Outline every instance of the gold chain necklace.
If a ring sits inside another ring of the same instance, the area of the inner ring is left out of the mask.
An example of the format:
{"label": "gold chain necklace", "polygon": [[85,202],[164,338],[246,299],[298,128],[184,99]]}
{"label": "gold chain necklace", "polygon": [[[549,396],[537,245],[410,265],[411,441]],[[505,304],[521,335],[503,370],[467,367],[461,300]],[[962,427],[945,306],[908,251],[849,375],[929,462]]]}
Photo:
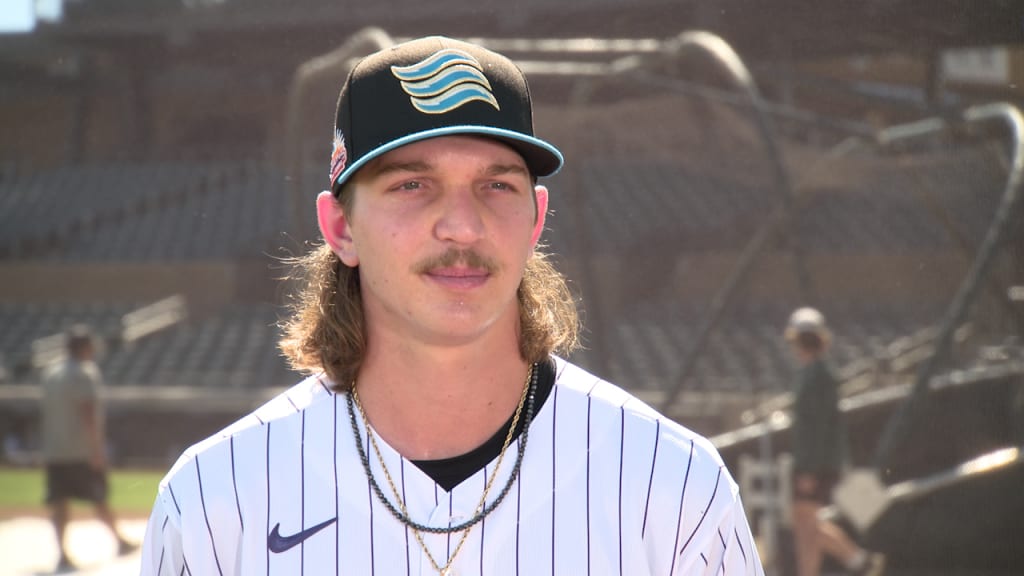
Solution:
{"label": "gold chain necklace", "polygon": [[[496,478],[507,449],[511,442],[530,389],[535,367],[533,364],[527,374],[522,393],[504,442],[498,456],[495,467],[494,472],[488,480],[474,513],[476,516],[484,509],[487,497]],[[369,441],[388,484],[403,515],[408,516],[408,511],[393,479],[384,461],[382,454],[362,406],[354,382],[351,391],[351,396],[363,422]],[[420,530],[410,526],[417,541],[433,567],[440,576],[450,576],[452,564],[466,542],[473,526],[469,526],[463,532],[454,550],[450,555],[445,565],[441,566],[431,553],[424,541]],[[370,473],[368,466],[366,472]]]}

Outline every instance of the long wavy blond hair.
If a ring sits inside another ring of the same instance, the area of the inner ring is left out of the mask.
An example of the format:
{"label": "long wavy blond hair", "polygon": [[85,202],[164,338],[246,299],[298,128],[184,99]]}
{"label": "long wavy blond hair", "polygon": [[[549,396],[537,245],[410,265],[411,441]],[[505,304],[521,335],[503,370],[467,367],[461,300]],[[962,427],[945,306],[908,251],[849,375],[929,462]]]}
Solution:
{"label": "long wavy blond hair", "polygon": [[[365,356],[367,341],[358,266],[354,268],[344,265],[327,244],[321,244],[304,255],[287,261],[293,267],[289,277],[298,287],[292,296],[291,307],[292,315],[282,323],[283,334],[278,345],[293,369],[306,373],[324,372],[338,390],[349,390],[359,371]],[[579,346],[580,323],[575,300],[568,287],[565,278],[549,261],[549,255],[535,249],[526,264],[523,278],[517,292],[520,319],[519,350],[523,359],[530,363],[541,361],[553,353],[568,354]],[[349,214],[352,204],[351,193],[343,189],[340,200]]]}

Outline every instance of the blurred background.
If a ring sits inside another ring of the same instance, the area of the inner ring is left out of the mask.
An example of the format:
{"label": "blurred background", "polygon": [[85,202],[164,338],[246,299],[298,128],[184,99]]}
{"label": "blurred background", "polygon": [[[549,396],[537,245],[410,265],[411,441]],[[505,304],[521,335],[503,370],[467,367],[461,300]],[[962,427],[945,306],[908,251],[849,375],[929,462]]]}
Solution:
{"label": "blurred background", "polygon": [[112,460],[119,467],[165,470],[185,447],[221,428],[299,379],[276,351],[277,323],[286,313],[285,258],[303,253],[316,238],[313,198],[326,186],[337,91],[355,58],[403,39],[437,33],[476,41],[513,58],[530,78],[537,132],[566,153],[566,167],[549,181],[552,211],[544,239],[583,305],[586,348],[570,359],[631,391],[685,425],[713,439],[741,484],[769,566],[783,566],[786,521],[777,456],[787,451],[788,405],[795,369],[781,334],[790,311],[807,304],[823,311],[836,338],[831,357],[843,377],[843,403],[857,467],[873,470],[885,488],[877,512],[858,526],[860,539],[890,553],[892,573],[1024,573],[1024,554],[1013,545],[1024,525],[1023,468],[1018,448],[1024,441],[1024,213],[1020,201],[1024,94],[1024,4],[1012,1],[917,0],[807,3],[792,1],[547,0],[377,3],[315,0],[5,0],[0,15],[0,426],[5,467],[36,465],[40,371],[61,354],[63,329],[85,321],[103,337]]}

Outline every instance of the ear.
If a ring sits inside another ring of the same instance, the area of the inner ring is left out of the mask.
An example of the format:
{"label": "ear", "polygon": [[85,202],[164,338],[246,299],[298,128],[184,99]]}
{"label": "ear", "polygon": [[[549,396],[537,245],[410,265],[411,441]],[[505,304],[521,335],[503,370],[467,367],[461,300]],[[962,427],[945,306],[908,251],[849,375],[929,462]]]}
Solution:
{"label": "ear", "polygon": [[544,228],[545,220],[548,207],[548,191],[545,186],[537,185],[534,189],[536,212],[536,219],[534,228],[531,239],[531,244],[535,247],[539,240]]}
{"label": "ear", "polygon": [[351,232],[351,226],[342,206],[330,191],[322,191],[317,198],[317,217],[320,230],[325,242],[346,266],[356,267],[359,262]]}

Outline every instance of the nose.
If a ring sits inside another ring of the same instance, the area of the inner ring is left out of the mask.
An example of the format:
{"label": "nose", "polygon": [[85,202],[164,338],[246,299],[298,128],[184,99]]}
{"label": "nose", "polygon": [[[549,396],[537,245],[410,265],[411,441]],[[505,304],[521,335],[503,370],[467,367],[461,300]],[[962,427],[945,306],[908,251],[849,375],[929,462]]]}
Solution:
{"label": "nose", "polygon": [[441,203],[441,210],[440,215],[435,225],[435,233],[439,240],[468,245],[475,243],[484,235],[485,226],[482,212],[484,208],[468,186],[448,191]]}

